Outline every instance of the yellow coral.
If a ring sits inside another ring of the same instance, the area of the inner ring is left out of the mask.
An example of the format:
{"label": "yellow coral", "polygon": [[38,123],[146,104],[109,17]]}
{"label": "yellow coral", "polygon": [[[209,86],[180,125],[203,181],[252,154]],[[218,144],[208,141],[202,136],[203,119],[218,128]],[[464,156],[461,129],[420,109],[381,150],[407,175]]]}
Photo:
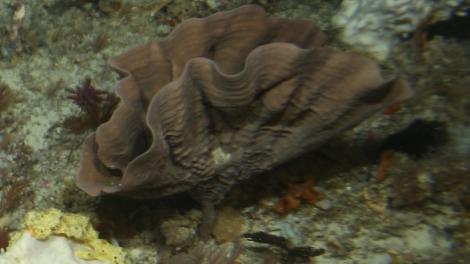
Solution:
{"label": "yellow coral", "polygon": [[31,233],[34,238],[39,239],[46,239],[52,235],[58,235],[73,239],[83,245],[75,254],[78,258],[89,260],[98,260],[116,264],[122,264],[126,263],[125,258],[125,254],[120,247],[115,246],[104,240],[98,238],[98,234],[91,225],[89,217],[83,215],[63,212],[54,208],[43,211],[32,211],[27,214],[23,222],[23,227]]}

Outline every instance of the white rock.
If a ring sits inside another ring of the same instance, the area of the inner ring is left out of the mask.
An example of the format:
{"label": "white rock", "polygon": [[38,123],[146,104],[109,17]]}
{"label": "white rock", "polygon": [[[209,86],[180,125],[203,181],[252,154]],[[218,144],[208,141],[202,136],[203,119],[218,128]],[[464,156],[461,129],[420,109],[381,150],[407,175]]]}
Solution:
{"label": "white rock", "polygon": [[353,46],[355,49],[367,52],[379,60],[385,60],[393,47],[399,41],[400,37],[411,33],[416,29],[420,22],[429,18],[432,14],[432,20],[436,21],[448,19],[450,15],[464,0],[442,0],[438,1],[424,0],[343,0],[341,6],[340,10],[333,18],[333,24],[337,27],[342,29],[341,37],[343,41]]}
{"label": "white rock", "polygon": [[28,232],[24,232],[20,239],[16,241],[16,243],[10,246],[5,253],[0,254],[0,264],[104,264],[103,262],[94,260],[90,261],[82,260],[74,255],[74,248],[80,246],[63,237],[57,236],[52,236],[45,240],[38,240],[32,237]]}

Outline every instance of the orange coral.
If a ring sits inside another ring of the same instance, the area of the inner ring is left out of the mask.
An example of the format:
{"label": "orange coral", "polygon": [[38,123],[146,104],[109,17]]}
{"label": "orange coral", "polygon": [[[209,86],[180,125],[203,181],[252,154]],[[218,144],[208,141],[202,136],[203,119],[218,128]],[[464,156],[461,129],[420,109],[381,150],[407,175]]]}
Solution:
{"label": "orange coral", "polygon": [[381,153],[379,164],[375,174],[375,178],[379,181],[383,181],[385,178],[385,173],[386,169],[390,166],[391,160],[392,162],[394,152],[391,150],[386,150]]}
{"label": "orange coral", "polygon": [[287,191],[277,202],[275,207],[276,211],[280,214],[285,214],[295,210],[299,208],[302,200],[308,203],[313,204],[318,200],[319,194],[313,188],[314,181],[310,179],[302,183],[289,183]]}
{"label": "orange coral", "polygon": [[396,113],[400,110],[400,104],[398,103],[394,103],[396,104],[393,104],[387,107],[383,112],[384,115],[387,116],[391,116]]}

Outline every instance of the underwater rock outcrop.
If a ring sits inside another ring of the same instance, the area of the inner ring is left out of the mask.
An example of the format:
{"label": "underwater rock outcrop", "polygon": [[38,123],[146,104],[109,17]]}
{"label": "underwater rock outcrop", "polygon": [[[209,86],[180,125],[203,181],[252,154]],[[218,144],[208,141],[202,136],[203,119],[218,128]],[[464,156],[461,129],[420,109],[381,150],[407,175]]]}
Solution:
{"label": "underwater rock outcrop", "polygon": [[135,48],[110,60],[110,64],[122,77],[115,90],[121,101],[109,121],[103,124],[84,141],[81,165],[76,181],[78,186],[91,195],[114,193],[142,198],[159,197],[188,191],[207,208],[220,201],[232,185],[311,150],[331,137],[355,125],[378,110],[409,98],[413,91],[400,79],[383,79],[379,67],[374,61],[354,53],[338,51],[325,47],[323,34],[309,21],[279,19],[270,17],[259,6],[245,6],[231,11],[218,13],[202,19],[189,19],[176,28],[167,38]]}
{"label": "underwater rock outcrop", "polygon": [[332,21],[335,26],[341,30],[339,36],[344,42],[361,51],[367,52],[379,60],[383,61],[387,59],[392,49],[400,40],[404,36],[412,34],[423,24],[433,22],[441,21],[449,19],[454,14],[464,16],[465,12],[459,12],[459,9],[465,10],[465,6],[470,5],[464,1],[458,0],[426,1],[427,0],[397,0],[393,1],[383,0],[364,0],[360,1],[352,0],[342,0],[339,12],[333,17]]}

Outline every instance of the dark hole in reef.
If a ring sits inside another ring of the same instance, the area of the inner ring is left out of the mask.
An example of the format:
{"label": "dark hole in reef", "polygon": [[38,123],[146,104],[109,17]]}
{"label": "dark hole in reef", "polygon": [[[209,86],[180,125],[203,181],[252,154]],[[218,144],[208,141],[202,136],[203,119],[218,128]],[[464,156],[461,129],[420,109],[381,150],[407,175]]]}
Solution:
{"label": "dark hole in reef", "polygon": [[107,168],[107,169],[109,173],[109,175],[113,176],[114,177],[120,177],[118,178],[122,177],[122,173],[121,170],[117,169]]}
{"label": "dark hole in reef", "polygon": [[209,44],[205,55],[203,56],[210,59],[213,59],[216,51],[217,49],[216,43],[215,41]]}
{"label": "dark hole in reef", "polygon": [[454,14],[450,19],[444,21],[440,21],[435,23],[428,26],[426,30],[429,39],[433,39],[435,35],[436,36],[441,36],[447,38],[466,39],[466,40],[470,39],[470,14],[466,14],[465,16],[459,16]]}
{"label": "dark hole in reef", "polygon": [[[103,196],[99,198],[95,208],[97,218],[94,223],[95,228],[99,231],[100,238],[107,239],[116,238],[119,240],[127,240],[142,232],[157,229],[163,220],[178,213],[184,214],[193,209],[199,206],[187,193],[182,193],[175,195],[153,199],[138,199],[113,195]],[[154,235],[158,237],[159,233]]]}
{"label": "dark hole in reef", "polygon": [[429,151],[433,151],[447,142],[447,128],[445,122],[422,120],[424,119],[417,119],[406,128],[390,136],[384,140],[380,148],[380,152],[388,149],[405,153],[415,158],[420,158]]}
{"label": "dark hole in reef", "polygon": [[137,138],[136,142],[135,143],[134,142],[135,146],[134,150],[131,156],[135,158],[140,155],[146,151],[150,148],[152,139],[152,135],[149,129],[144,129]]}

